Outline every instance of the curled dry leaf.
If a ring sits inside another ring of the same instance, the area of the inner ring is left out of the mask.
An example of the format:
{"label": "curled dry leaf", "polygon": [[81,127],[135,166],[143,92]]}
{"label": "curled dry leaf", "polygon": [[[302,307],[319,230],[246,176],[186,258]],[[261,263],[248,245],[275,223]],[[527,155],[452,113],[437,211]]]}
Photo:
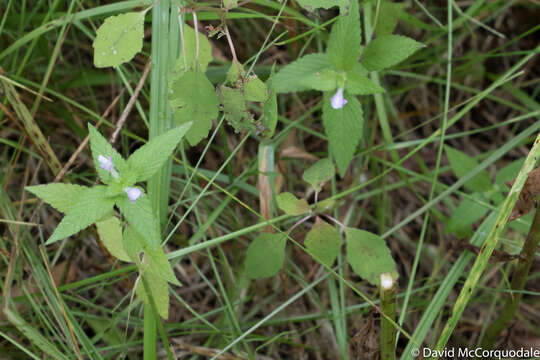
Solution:
{"label": "curled dry leaf", "polygon": [[514,220],[528,213],[531,209],[533,204],[533,200],[536,195],[540,194],[540,166],[528,173],[528,177],[523,187],[516,203],[512,212],[511,213],[508,221]]}

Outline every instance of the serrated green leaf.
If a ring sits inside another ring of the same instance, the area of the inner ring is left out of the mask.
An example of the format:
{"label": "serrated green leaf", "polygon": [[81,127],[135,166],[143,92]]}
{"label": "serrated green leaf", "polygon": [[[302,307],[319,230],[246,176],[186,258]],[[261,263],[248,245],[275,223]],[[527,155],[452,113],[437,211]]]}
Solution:
{"label": "serrated green leaf", "polygon": [[122,226],[120,220],[114,216],[109,218],[101,221],[96,222],[96,225],[99,237],[106,249],[114,256],[120,260],[127,262],[132,262],[131,258],[124,249],[123,242]]}
{"label": "serrated green leaf", "polygon": [[223,107],[223,112],[228,123],[238,132],[245,130],[251,130],[254,126],[250,115],[247,110],[245,97],[240,89],[235,89],[221,85],[220,90],[220,101]]}
{"label": "serrated green leaf", "polygon": [[389,1],[383,1],[380,5],[375,26],[375,33],[379,36],[388,35],[392,34],[397,24],[399,18],[402,13],[403,3],[396,3]]}
{"label": "serrated green leaf", "polygon": [[346,247],[347,255],[347,259],[352,268],[355,273],[372,284],[379,285],[379,278],[380,274],[388,272],[392,274],[393,278],[397,279],[398,276],[395,263],[385,242],[381,237],[372,233],[362,230],[351,228],[347,228],[345,232],[347,242]]}
{"label": "serrated green leaf", "polygon": [[314,255],[324,264],[328,266],[332,266],[340,251],[343,242],[340,234],[334,227],[323,221],[317,219],[316,223],[308,233],[304,242],[307,249]]}
{"label": "serrated green leaf", "polygon": [[368,71],[378,71],[395,65],[403,61],[414,53],[424,45],[408,37],[397,35],[385,35],[376,38],[369,43],[365,49],[361,63]]}
{"label": "serrated green leaf", "polygon": [[320,191],[323,184],[330,180],[335,174],[335,168],[333,164],[330,159],[326,158],[319,160],[306,170],[304,172],[302,178],[311,185],[318,191]]}
{"label": "serrated green leaf", "polygon": [[[473,170],[478,166],[478,162],[475,159],[460,151],[445,145],[445,151],[449,161],[451,169],[458,178],[461,178]],[[476,192],[482,192],[490,190],[492,187],[491,181],[489,175],[486,170],[483,170],[464,184],[465,187],[471,191]]]}
{"label": "serrated green leaf", "polygon": [[[454,233],[460,238],[466,237],[472,230],[471,225],[483,217],[488,212],[489,208],[475,201],[468,199],[464,199],[452,213],[451,216],[446,225],[445,233]],[[482,200],[479,194],[475,194],[476,196],[472,195],[478,200]]]}
{"label": "serrated green leaf", "polygon": [[199,31],[198,33],[199,47],[198,58],[197,55],[197,33],[193,28],[186,24],[183,25],[183,37],[184,41],[180,56],[177,59],[172,72],[173,81],[185,71],[197,70],[203,73],[206,71],[208,65],[213,59],[211,45],[207,37]]}
{"label": "serrated green leaf", "polygon": [[160,246],[161,240],[158,223],[155,217],[150,200],[144,193],[133,203],[128,199],[127,195],[119,197],[115,202],[116,205],[122,214],[129,223],[140,235],[144,242],[144,248],[148,246],[156,250]]}
{"label": "serrated green leaf", "polygon": [[259,102],[265,102],[268,98],[268,89],[265,83],[255,76],[250,76],[247,81],[244,85],[244,92],[246,100],[250,101]]}
{"label": "serrated green leaf", "polygon": [[123,247],[125,251],[128,255],[132,262],[136,263],[139,267],[141,266],[140,255],[144,250],[146,244],[144,239],[135,229],[133,225],[127,224],[123,233]]}
{"label": "serrated green leaf", "polygon": [[296,0],[302,7],[308,11],[312,12],[318,8],[329,9],[338,5],[340,9],[340,13],[344,13],[349,5],[351,0]]}
{"label": "serrated green leaf", "polygon": [[165,253],[162,247],[158,247],[155,249],[149,248],[145,249],[145,253],[150,263],[150,267],[151,271],[162,279],[166,281],[179,286],[181,285],[174,273],[169,262]]}
{"label": "serrated green leaf", "polygon": [[100,220],[113,209],[114,199],[106,196],[106,186],[95,186],[91,188],[85,188],[79,195],[77,201],[70,206],[66,214],[46,243],[48,245],[72,235],[89,226],[95,222]]}
{"label": "serrated green leaf", "polygon": [[333,26],[329,38],[326,52],[331,63],[339,70],[349,70],[353,68],[358,61],[361,49],[361,30],[359,17],[358,0],[352,0],[349,12],[346,16],[342,16]]}
{"label": "serrated green leaf", "polygon": [[349,71],[351,72],[347,72],[347,79],[345,89],[349,94],[354,95],[367,95],[372,94],[381,93],[385,91],[382,87],[372,81],[366,76],[354,71]]}
{"label": "serrated green leaf", "polygon": [[324,99],[322,119],[323,123],[328,139],[330,151],[337,164],[340,175],[343,177],[351,161],[363,135],[364,121],[362,107],[355,97],[345,93],[345,98],[349,101],[346,105],[340,109],[333,109],[330,103],[330,96],[333,94],[327,94]]}
{"label": "serrated green leaf", "polygon": [[303,57],[285,66],[276,74],[268,80],[270,87],[278,93],[284,93],[311,90],[308,86],[302,84],[303,79],[316,73],[332,66],[326,54],[316,53],[303,56]]}
{"label": "serrated green leaf", "polygon": [[169,102],[174,112],[174,119],[175,123],[181,125],[193,121],[193,124],[185,136],[192,147],[198,144],[203,138],[207,137],[212,125],[212,119],[215,119],[218,115],[219,102],[213,86],[203,72],[193,70],[182,74],[171,84],[169,96]]}
{"label": "serrated green leaf", "polygon": [[83,194],[87,188],[82,186],[69,184],[57,183],[52,183],[52,184],[32,186],[27,186],[25,189],[40,198],[47,203],[60,212],[65,213],[76,203],[81,194]]}
{"label": "serrated green leaf", "polygon": [[277,204],[279,208],[287,214],[295,216],[310,212],[310,208],[305,198],[299,199],[295,197],[292,193],[284,192],[279,194],[276,198]]}
{"label": "serrated green leaf", "polygon": [[320,91],[331,91],[336,89],[343,80],[343,76],[335,71],[331,69],[323,69],[312,74],[310,74],[299,80],[301,86],[303,87]]}
{"label": "serrated green leaf", "polygon": [[93,43],[94,53],[94,64],[97,68],[112,66],[117,66],[132,59],[142,49],[144,33],[144,19],[146,12],[132,12],[106,18],[103,24],[98,28],[95,39]]}
{"label": "serrated green leaf", "polygon": [[136,288],[136,293],[139,298],[142,299],[145,305],[151,306],[151,301],[147,294],[144,284],[148,286],[155,304],[158,314],[164,319],[168,319],[169,297],[169,289],[166,281],[151,271],[147,271],[142,274],[145,280],[141,279],[138,282]]}
{"label": "serrated green leaf", "polygon": [[106,184],[113,183],[114,179],[109,171],[101,168],[98,159],[99,155],[106,157],[111,156],[115,168],[120,174],[125,176],[126,166],[126,162],[122,157],[95,128],[95,127],[88,122],[88,126],[90,138],[90,146],[95,167],[101,181]]}
{"label": "serrated green leaf", "polygon": [[286,238],[281,234],[263,233],[256,237],[250,245],[249,245],[246,256],[246,272],[250,278],[262,278],[274,276],[279,270],[282,267],[285,255]]}
{"label": "serrated green leaf", "polygon": [[128,167],[135,177],[136,182],[146,181],[158,171],[172,154],[174,150],[183,137],[189,130],[193,123],[189,122],[181,125],[162,134],[154,138],[138,149],[128,158],[127,163]]}

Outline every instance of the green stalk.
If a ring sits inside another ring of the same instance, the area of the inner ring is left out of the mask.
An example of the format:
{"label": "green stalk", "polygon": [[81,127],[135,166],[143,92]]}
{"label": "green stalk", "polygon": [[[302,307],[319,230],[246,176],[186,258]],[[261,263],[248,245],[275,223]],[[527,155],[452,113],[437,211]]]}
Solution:
{"label": "green stalk", "polygon": [[495,342],[501,333],[508,325],[510,321],[514,318],[520,301],[522,296],[521,290],[523,290],[535,255],[535,250],[540,242],[540,211],[536,209],[533,221],[527,237],[522,249],[520,259],[517,265],[511,281],[511,288],[512,292],[506,294],[506,300],[504,306],[500,312],[500,314],[488,327],[484,338],[480,346],[485,349],[492,349]]}
{"label": "green stalk", "polygon": [[[384,314],[386,314],[390,319],[394,320],[396,317],[396,291],[395,282],[390,273],[384,273],[380,275],[380,294],[381,308]],[[393,323],[389,321],[386,317],[381,317],[380,345],[381,353],[381,360],[395,360],[396,330]]]}
{"label": "green stalk", "polygon": [[[171,8],[170,0],[162,0],[155,3],[153,10],[152,27],[152,61],[149,127],[149,139],[155,138],[172,127],[172,113],[167,102],[167,80],[169,72],[178,56],[178,37],[179,29],[177,17],[170,14],[176,15],[176,7]],[[155,211],[161,227],[163,227],[166,221],[167,208],[170,191],[170,181],[172,164],[170,159],[164,165],[157,174],[148,181],[148,192],[153,209]],[[154,309],[150,306],[144,305],[144,333],[143,337],[144,353],[144,360],[152,360],[157,359],[157,323],[159,319]]]}

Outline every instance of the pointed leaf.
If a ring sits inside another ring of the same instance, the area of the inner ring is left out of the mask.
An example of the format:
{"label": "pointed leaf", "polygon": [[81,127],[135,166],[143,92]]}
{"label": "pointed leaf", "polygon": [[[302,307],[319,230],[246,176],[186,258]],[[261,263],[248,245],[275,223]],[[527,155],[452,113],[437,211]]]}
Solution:
{"label": "pointed leaf", "polygon": [[335,227],[319,219],[316,222],[306,237],[305,244],[306,248],[324,264],[331,267],[338,255],[343,242],[341,236]]}
{"label": "pointed leaf", "polygon": [[279,270],[282,267],[285,255],[286,238],[281,234],[263,233],[255,238],[248,248],[246,258],[246,272],[250,278],[262,278],[274,276]]}
{"label": "pointed leaf", "polygon": [[37,196],[60,212],[67,213],[72,206],[76,203],[81,194],[83,194],[88,188],[82,186],[69,184],[57,183],[46,184],[48,185],[27,186],[26,190]]}
{"label": "pointed leaf", "polygon": [[80,195],[75,203],[69,207],[67,214],[62,220],[46,243],[48,245],[72,235],[89,226],[95,222],[100,220],[113,209],[114,199],[106,196],[106,186],[95,186],[91,188],[86,188]]}
{"label": "pointed leaf", "polygon": [[100,155],[106,157],[111,157],[115,168],[121,175],[125,175],[126,167],[126,162],[122,157],[109,143],[97,130],[94,126],[89,123],[88,126],[90,138],[90,143],[94,165],[101,181],[106,184],[112,183],[114,179],[110,172],[100,167],[100,163],[98,159]]}
{"label": "pointed leaf", "polygon": [[294,216],[304,214],[310,212],[310,208],[305,198],[299,199],[292,194],[288,192],[284,192],[279,194],[276,198],[277,204],[279,208],[287,214]]}
{"label": "pointed leaf", "polygon": [[135,174],[136,182],[145,181],[155,174],[172,154],[174,150],[183,137],[190,128],[192,124],[190,121],[189,123],[183,124],[160,135],[154,138],[138,149],[128,158],[127,163],[130,170]]}
{"label": "pointed leaf", "polygon": [[343,79],[343,76],[334,70],[327,68],[328,69],[323,69],[312,74],[307,75],[303,78],[299,80],[299,85],[303,86],[303,87],[320,91],[331,91],[335,90]]}
{"label": "pointed leaf", "polygon": [[307,77],[315,74],[319,71],[331,67],[331,64],[326,54],[318,53],[307,55],[285,66],[275,75],[268,80],[270,86],[278,93],[282,93],[302,91],[312,89],[307,85],[302,84],[302,80]]}
{"label": "pointed leaf", "polygon": [[165,253],[162,247],[160,246],[155,249],[149,248],[145,249],[145,253],[149,260],[150,264],[151,271],[162,279],[167,281],[173,284],[180,286],[180,283],[176,277],[173,271]]}
{"label": "pointed leaf", "polygon": [[366,76],[353,71],[347,72],[347,79],[346,83],[345,88],[348,93],[352,95],[368,95],[372,94],[381,93],[385,91],[382,87],[372,81]]}
{"label": "pointed leaf", "polygon": [[123,244],[122,226],[120,221],[117,217],[113,216],[108,219],[96,222],[97,229],[100,239],[107,250],[114,256],[120,260],[127,262],[132,262],[131,257],[125,252]]}
{"label": "pointed leaf", "polygon": [[339,70],[349,70],[353,68],[358,61],[360,55],[361,45],[361,32],[359,16],[358,1],[352,0],[349,12],[346,16],[342,16],[333,26],[330,35],[326,52],[331,63]]}
{"label": "pointed leaf", "polygon": [[149,198],[144,194],[133,203],[128,199],[127,195],[118,198],[115,203],[124,217],[129,223],[140,235],[144,242],[146,249],[148,245],[151,248],[156,249],[160,246],[161,240],[158,223],[155,217]]}
{"label": "pointed leaf", "polygon": [[362,64],[368,71],[376,71],[384,69],[400,63],[414,53],[424,45],[408,37],[396,35],[385,35],[376,38],[369,43],[366,48],[363,55]]}
{"label": "pointed leaf", "polygon": [[96,37],[93,43],[94,51],[94,64],[97,68],[112,66],[117,66],[132,59],[142,49],[144,33],[144,19],[146,12],[132,12],[106,18],[103,24],[98,28]]}
{"label": "pointed leaf", "polygon": [[323,184],[330,180],[335,174],[335,168],[333,163],[327,158],[318,160],[318,161],[305,171],[304,172],[302,178],[311,185],[318,191],[320,191]]}
{"label": "pointed leaf", "polygon": [[379,275],[387,272],[392,274],[393,278],[397,279],[398,276],[395,263],[385,242],[381,237],[372,233],[362,230],[351,228],[346,228],[346,238],[347,242],[346,247],[347,255],[347,259],[353,270],[356,274],[370,282],[370,284],[379,285]]}
{"label": "pointed leaf", "polygon": [[[475,169],[478,165],[478,163],[475,159],[460,151],[445,145],[445,151],[449,161],[451,169],[458,178],[461,178]],[[490,190],[492,187],[491,181],[489,175],[486,170],[483,170],[464,184],[465,187],[470,190],[476,192],[482,192]]]}
{"label": "pointed leaf", "polygon": [[158,314],[164,319],[168,319],[169,299],[169,289],[166,281],[151,271],[147,271],[141,275],[145,278],[139,280],[136,287],[136,294],[147,306],[151,306],[151,302],[146,290],[145,283],[148,287],[155,304]]}
{"label": "pointed leaf", "polygon": [[355,97],[345,93],[345,98],[349,101],[342,109],[333,109],[330,103],[330,95],[325,96],[324,100],[322,117],[323,123],[328,139],[330,151],[337,164],[340,175],[344,175],[355,153],[360,140],[363,136],[364,121],[362,107]]}

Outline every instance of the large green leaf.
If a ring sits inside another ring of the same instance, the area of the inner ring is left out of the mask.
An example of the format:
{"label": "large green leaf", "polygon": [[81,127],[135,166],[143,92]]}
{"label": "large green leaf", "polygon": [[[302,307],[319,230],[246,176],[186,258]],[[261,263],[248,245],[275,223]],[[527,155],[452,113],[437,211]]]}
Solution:
{"label": "large green leaf", "polygon": [[163,319],[168,319],[169,299],[169,293],[167,281],[163,279],[152,271],[147,271],[142,274],[144,278],[144,283],[142,277],[138,282],[136,288],[136,293],[138,297],[144,301],[145,305],[151,306],[151,302],[144,285],[148,286],[150,292],[158,313]]}
{"label": "large green leaf", "polygon": [[352,0],[348,15],[341,17],[333,26],[330,35],[326,52],[331,63],[339,70],[349,70],[353,68],[358,61],[360,55],[361,45],[361,32],[359,16],[358,1]]}
{"label": "large green leaf", "polygon": [[268,89],[265,83],[255,76],[250,76],[244,85],[244,92],[246,100],[250,101],[261,102],[265,102],[268,98]]}
{"label": "large green leaf", "polygon": [[248,248],[246,256],[246,272],[250,278],[262,278],[274,276],[279,270],[282,267],[285,255],[286,238],[281,234],[263,233],[255,238]]}
{"label": "large green leaf", "polygon": [[175,148],[192,125],[192,123],[190,122],[181,125],[162,134],[154,138],[138,149],[128,158],[127,163],[129,168],[135,175],[135,181],[145,181],[155,174],[172,154]]}
{"label": "large green leaf", "polygon": [[[451,169],[458,178],[461,178],[466,175],[477,167],[478,163],[475,159],[460,151],[445,145],[445,151],[449,161]],[[465,187],[470,190],[476,192],[484,192],[490,190],[492,187],[490,177],[486,170],[483,170],[464,184]]]}
{"label": "large green leaf", "polygon": [[96,222],[97,231],[100,238],[103,244],[110,253],[117,258],[123,261],[128,262],[132,262],[131,258],[126,252],[123,245],[123,239],[122,228],[120,220],[116,216],[111,216],[110,218],[100,221]]}
{"label": "large green leaf", "polygon": [[345,98],[349,101],[346,105],[339,109],[333,109],[330,103],[330,95],[327,94],[324,99],[322,119],[323,123],[328,139],[330,151],[337,164],[340,175],[344,175],[356,151],[358,145],[363,135],[364,121],[362,107],[356,98],[345,93]]}
{"label": "large green leaf", "polygon": [[311,85],[303,83],[304,79],[314,75],[322,70],[330,68],[331,64],[326,54],[316,53],[303,56],[303,57],[285,66],[276,74],[268,80],[271,87],[273,89],[278,93],[284,93],[302,91],[311,89]]}
{"label": "large green leaf", "polygon": [[385,35],[376,38],[369,43],[365,49],[361,63],[368,71],[378,71],[395,65],[403,61],[414,53],[424,45],[408,37],[397,35]]}
{"label": "large green leaf", "polygon": [[82,186],[69,184],[57,183],[52,183],[52,184],[32,186],[26,187],[26,190],[37,196],[60,212],[67,213],[72,206],[76,203],[81,194],[83,194],[88,188]]}
{"label": "large green leaf", "polygon": [[391,273],[395,280],[398,276],[395,263],[385,242],[381,237],[367,231],[351,228],[347,228],[345,232],[347,242],[346,247],[347,255],[347,259],[356,274],[375,285],[379,285],[379,276],[383,273]]}
{"label": "large green leaf", "polygon": [[98,29],[93,45],[94,49],[94,65],[97,67],[117,66],[132,59],[142,49],[144,33],[144,19],[146,12],[132,12],[109,17],[104,22]]}
{"label": "large green leaf", "polygon": [[253,128],[253,124],[251,116],[247,110],[245,96],[240,89],[232,88],[225,86],[220,86],[220,101],[223,107],[223,112],[228,123],[238,132],[245,130],[249,130]]}
{"label": "large green leaf", "polygon": [[198,57],[197,54],[197,33],[193,28],[186,24],[183,25],[183,38],[184,42],[183,44],[184,48],[182,49],[181,54],[177,60],[173,72],[179,74],[185,71],[196,69],[196,64],[198,64],[198,70],[204,73],[208,65],[212,60],[212,51],[210,42],[204,34],[199,31],[198,34]]}
{"label": "large green leaf", "polygon": [[90,144],[92,155],[96,170],[102,182],[106,184],[112,183],[115,180],[110,172],[101,168],[98,159],[99,155],[106,157],[111,157],[115,168],[122,176],[126,170],[126,162],[122,157],[95,128],[95,127],[88,122],[88,126],[90,138]]}
{"label": "large green leaf", "polygon": [[392,34],[397,24],[398,20],[402,13],[403,4],[396,2],[396,3],[389,1],[385,0],[381,2],[377,16],[377,20],[375,24],[375,32],[377,36],[388,35]]}
{"label": "large green leaf", "polygon": [[176,285],[180,286],[180,283],[176,277],[171,267],[163,248],[160,246],[154,249],[150,248],[145,249],[145,253],[150,263],[150,268],[152,272],[164,280]]}
{"label": "large green leaf", "polygon": [[124,217],[135,230],[139,233],[145,244],[145,248],[149,247],[156,249],[160,246],[161,240],[158,223],[155,217],[149,198],[144,193],[133,203],[129,200],[127,196],[120,196],[115,203]]}
{"label": "large green leaf", "polygon": [[307,213],[311,210],[305,198],[299,199],[295,197],[292,193],[284,192],[279,194],[276,198],[277,204],[279,208],[287,214],[295,216]]}
{"label": "large green leaf", "polygon": [[95,222],[101,219],[113,209],[114,199],[107,196],[106,190],[106,186],[95,186],[91,188],[87,188],[79,194],[77,201],[70,206],[65,216],[59,224],[51,236],[47,241],[47,245],[72,235],[89,226]]}
{"label": "large green leaf", "polygon": [[341,248],[343,242],[341,236],[335,227],[321,220],[317,219],[317,221],[308,233],[306,237],[305,244],[306,248],[324,264],[331,267],[337,257]]}

